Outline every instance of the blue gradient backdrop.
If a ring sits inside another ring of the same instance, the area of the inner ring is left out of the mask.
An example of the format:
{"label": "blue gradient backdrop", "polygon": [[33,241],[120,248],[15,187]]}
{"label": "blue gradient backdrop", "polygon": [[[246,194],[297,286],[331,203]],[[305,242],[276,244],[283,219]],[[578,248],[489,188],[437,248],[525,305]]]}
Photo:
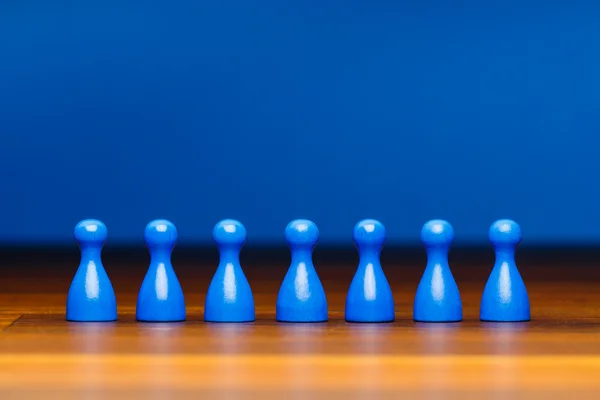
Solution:
{"label": "blue gradient backdrop", "polygon": [[168,218],[178,226],[181,243],[212,243],[212,227],[221,218],[239,218],[247,227],[249,244],[284,244],[284,228],[292,218],[312,218],[320,227],[322,244],[351,244],[352,227],[360,218],[378,218],[388,227],[388,243],[418,243],[420,226],[430,218],[447,218],[456,228],[456,242],[486,244],[489,225],[497,218],[513,218],[522,225],[525,244],[600,242],[600,195],[597,177],[600,170],[600,5],[589,2],[560,2],[334,1],[279,1],[81,2],[1,1],[0,6],[0,136],[1,206],[0,243],[72,243],[72,229],[78,220],[93,216],[107,223],[111,243],[141,243],[145,224],[153,218]]}

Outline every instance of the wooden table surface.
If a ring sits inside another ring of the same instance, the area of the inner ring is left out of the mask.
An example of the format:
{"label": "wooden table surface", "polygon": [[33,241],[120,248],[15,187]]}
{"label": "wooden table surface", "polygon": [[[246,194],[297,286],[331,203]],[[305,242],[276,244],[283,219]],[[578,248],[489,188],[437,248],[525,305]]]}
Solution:
{"label": "wooden table surface", "polygon": [[387,324],[348,324],[342,319],[346,292],[355,269],[354,265],[317,265],[329,300],[330,322],[318,324],[284,324],[274,322],[276,295],[287,265],[244,268],[254,292],[258,321],[246,324],[209,324],[202,322],[203,299],[215,266],[192,264],[175,266],[185,292],[188,312],[188,322],[168,324],[135,323],[135,300],[146,266],[122,264],[106,266],[117,294],[120,321],[113,323],[68,323],[64,319],[66,293],[76,268],[48,266],[3,268],[0,272],[0,325],[0,399],[25,398],[126,398],[130,399],[195,398],[202,394],[210,398],[485,398],[599,398],[600,389],[600,267],[530,265],[519,266],[530,295],[533,319],[530,323],[507,324],[481,323],[478,318],[480,296],[490,268],[478,266],[452,267],[463,298],[464,322],[451,324],[417,324],[412,321],[412,304],[423,266],[384,266],[396,299],[396,322]]}

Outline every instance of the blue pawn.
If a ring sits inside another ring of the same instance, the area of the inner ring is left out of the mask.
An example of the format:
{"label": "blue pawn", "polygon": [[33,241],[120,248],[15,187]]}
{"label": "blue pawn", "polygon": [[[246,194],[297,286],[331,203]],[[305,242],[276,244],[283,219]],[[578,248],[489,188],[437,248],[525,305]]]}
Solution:
{"label": "blue pawn", "polygon": [[246,229],[239,221],[229,219],[218,222],[213,230],[213,237],[218,247],[220,255],[220,262],[208,289],[205,305],[204,320],[208,322],[251,322],[255,320],[255,308],[252,290],[242,269],[239,260],[239,255],[247,237]]}
{"label": "blue pawn", "polygon": [[74,230],[74,237],[80,248],[81,254],[80,264],[69,289],[66,307],[66,317],[67,321],[91,322],[117,321],[117,310],[115,294],[111,283],[103,266],[101,258],[101,251],[107,237],[107,227],[99,220],[83,220],[77,224]]}
{"label": "blue pawn", "polygon": [[504,219],[494,222],[491,226],[489,232],[489,238],[495,250],[495,264],[483,292],[480,311],[480,320],[485,321],[508,322],[530,321],[530,305],[527,290],[515,262],[515,251],[522,238],[521,230],[518,224],[511,220]]}
{"label": "blue pawn", "polygon": [[144,238],[149,251],[151,260],[149,268],[140,288],[137,301],[136,315],[137,321],[150,322],[171,322],[184,321],[186,317],[186,309],[183,291],[178,280],[171,263],[171,255],[176,243],[178,236],[177,230],[174,224],[166,220],[153,220],[145,227]]}
{"label": "blue pawn", "polygon": [[317,227],[312,221],[299,219],[290,222],[285,230],[285,236],[291,250],[291,264],[279,290],[276,306],[276,320],[283,322],[323,322],[328,320],[328,306],[325,292],[312,262],[312,251],[318,239],[319,232]]}
{"label": "blue pawn", "polygon": [[391,289],[380,263],[380,253],[386,238],[386,229],[378,220],[366,219],[357,223],[353,231],[353,239],[359,251],[359,265],[351,284],[347,295],[345,309],[345,319],[349,322],[369,322],[374,323],[394,321],[395,317],[394,301]]}
{"label": "blue pawn", "polygon": [[417,289],[413,309],[413,319],[418,322],[457,322],[462,320],[462,304],[459,290],[448,264],[448,255],[451,244],[454,238],[454,230],[449,222],[442,220],[431,220],[422,227],[421,238],[425,246],[428,260],[424,273]]}

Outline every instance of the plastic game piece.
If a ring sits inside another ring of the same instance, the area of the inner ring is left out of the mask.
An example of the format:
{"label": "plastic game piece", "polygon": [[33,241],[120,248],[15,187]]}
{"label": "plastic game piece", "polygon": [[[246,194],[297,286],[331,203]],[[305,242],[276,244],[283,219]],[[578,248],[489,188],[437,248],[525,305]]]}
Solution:
{"label": "plastic game piece", "polygon": [[150,254],[150,264],[138,294],[136,313],[137,320],[147,322],[171,322],[184,321],[186,317],[186,307],[183,292],[171,262],[171,255],[177,241],[178,235],[175,225],[169,221],[160,219],[149,222],[145,229],[144,238]]}
{"label": "plastic game piece", "polygon": [[89,219],[79,222],[74,229],[74,237],[80,248],[81,255],[80,264],[69,289],[66,307],[66,320],[84,322],[101,322],[117,320],[117,308],[115,294],[112,285],[103,265],[101,258],[102,248],[107,238],[107,228],[100,220]]}
{"label": "plastic game piece", "polygon": [[383,271],[380,261],[380,253],[386,238],[386,231],[384,226],[381,222],[371,219],[365,219],[356,224],[353,231],[353,239],[359,251],[359,265],[352,281],[347,295],[345,307],[345,318],[347,322],[380,323],[394,321],[395,317],[394,301],[391,288]]}
{"label": "plastic game piece", "polygon": [[317,227],[311,220],[298,219],[289,223],[285,230],[286,239],[291,250],[291,263],[279,291],[276,306],[276,320],[283,322],[324,322],[328,320],[328,306],[325,292],[312,261],[312,252],[320,234]]}
{"label": "plastic game piece", "polygon": [[427,254],[427,265],[416,292],[413,308],[413,320],[419,322],[457,322],[462,320],[462,304],[459,290],[449,266],[448,259],[449,250],[454,237],[454,230],[451,224],[443,220],[432,220],[424,224],[421,231],[421,239],[425,246]]}
{"label": "plastic game piece", "polygon": [[480,310],[480,317],[481,321],[511,322],[530,321],[530,305],[526,287],[515,263],[515,251],[522,238],[520,226],[513,220],[503,219],[493,223],[489,230],[489,238],[495,250],[495,263],[483,292]]}
{"label": "plastic game piece", "polygon": [[231,219],[226,219],[217,223],[213,230],[213,237],[218,247],[220,255],[220,261],[216,272],[209,286],[206,298],[204,316],[204,320],[208,322],[251,322],[255,320],[255,306],[251,288],[240,264],[239,255],[247,237],[247,231],[241,222]]}

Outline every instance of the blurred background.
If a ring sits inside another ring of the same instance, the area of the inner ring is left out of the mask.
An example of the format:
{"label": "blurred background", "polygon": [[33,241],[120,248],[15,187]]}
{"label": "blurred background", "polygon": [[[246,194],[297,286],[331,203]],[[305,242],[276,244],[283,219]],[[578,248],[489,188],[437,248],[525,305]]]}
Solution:
{"label": "blurred background", "polygon": [[362,218],[378,218],[387,226],[389,244],[418,246],[420,227],[430,218],[445,218],[455,226],[457,244],[487,245],[487,228],[498,218],[513,218],[521,224],[525,243],[536,245],[600,243],[599,189],[596,178],[600,170],[600,5],[584,2],[482,2],[409,1],[197,2],[52,2],[11,0],[0,3],[0,171],[1,205],[0,245],[73,244],[72,229],[81,218],[99,218],[107,224],[110,244],[141,244],[145,224],[155,218],[170,218],[178,227],[181,244],[211,245],[213,225],[223,218],[237,218],[248,227],[248,245],[284,245],[284,226],[294,218],[312,218],[320,228],[320,244],[350,245],[353,225]]}

